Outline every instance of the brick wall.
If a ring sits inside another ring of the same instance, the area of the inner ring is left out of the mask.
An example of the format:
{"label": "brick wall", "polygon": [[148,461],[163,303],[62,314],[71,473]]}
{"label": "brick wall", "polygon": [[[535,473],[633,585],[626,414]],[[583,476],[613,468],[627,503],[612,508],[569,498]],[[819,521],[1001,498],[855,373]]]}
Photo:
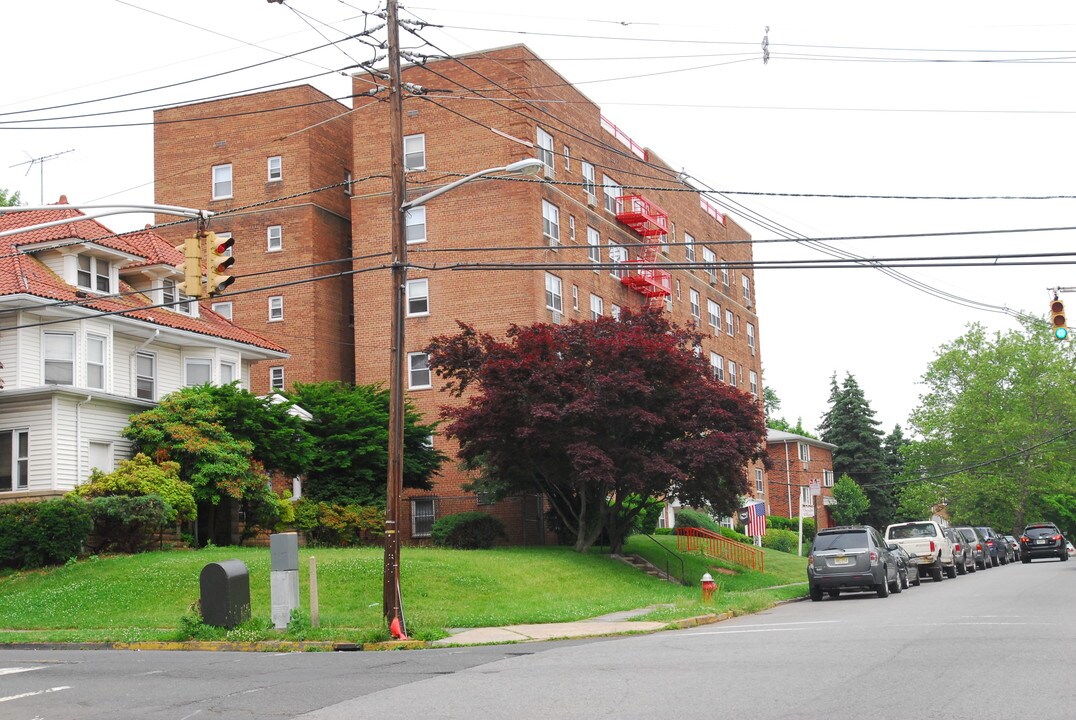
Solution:
{"label": "brick wall", "polygon": [[[772,514],[790,518],[797,517],[799,493],[813,481],[822,481],[824,469],[832,472],[832,450],[818,445],[810,444],[810,460],[806,463],[800,460],[797,440],[768,442],[766,450],[771,465],[766,474],[767,482],[768,511]],[[825,507],[823,498],[832,496],[832,487],[822,486],[822,496],[814,498],[817,528],[829,527],[833,524]]]}

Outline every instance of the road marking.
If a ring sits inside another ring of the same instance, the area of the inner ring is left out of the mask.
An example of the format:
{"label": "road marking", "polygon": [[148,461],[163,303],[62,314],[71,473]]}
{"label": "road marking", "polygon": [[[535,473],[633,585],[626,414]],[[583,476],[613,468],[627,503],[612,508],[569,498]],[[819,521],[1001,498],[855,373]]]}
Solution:
{"label": "road marking", "polygon": [[35,666],[33,667],[20,667],[0,668],[0,676],[5,675],[33,671],[42,669],[46,666]]}
{"label": "road marking", "polygon": [[40,691],[30,692],[4,697],[0,697],[0,703],[19,699],[51,693],[72,688],[69,686],[60,686]]}

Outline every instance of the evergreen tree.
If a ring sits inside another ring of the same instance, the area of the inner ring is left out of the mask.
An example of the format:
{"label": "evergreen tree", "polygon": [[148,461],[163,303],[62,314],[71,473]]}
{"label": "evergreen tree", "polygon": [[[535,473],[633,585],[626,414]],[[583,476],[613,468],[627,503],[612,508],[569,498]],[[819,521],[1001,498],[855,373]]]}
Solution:
{"label": "evergreen tree", "polygon": [[905,459],[901,453],[901,448],[907,445],[911,442],[904,437],[902,429],[900,425],[896,424],[890,434],[885,437],[883,444],[886,465],[890,478],[897,478],[905,473]]}
{"label": "evergreen tree", "polygon": [[882,444],[883,433],[863,392],[852,374],[848,373],[842,385],[838,385],[835,374],[831,376],[830,407],[823,417],[820,427],[823,441],[834,444],[836,448],[833,453],[833,471],[838,476],[847,475],[863,488],[870,502],[865,521],[880,530],[893,521],[900,495],[894,486],[887,484],[891,477]]}

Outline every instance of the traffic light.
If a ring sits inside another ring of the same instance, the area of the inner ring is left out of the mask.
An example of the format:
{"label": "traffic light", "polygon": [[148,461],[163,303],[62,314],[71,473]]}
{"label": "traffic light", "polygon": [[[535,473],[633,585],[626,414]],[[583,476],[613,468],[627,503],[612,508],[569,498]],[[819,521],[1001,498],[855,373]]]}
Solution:
{"label": "traffic light", "polygon": [[214,232],[208,232],[205,240],[206,254],[206,293],[211,296],[221,293],[234,282],[235,277],[223,273],[234,264],[235,260],[234,256],[228,252],[234,245],[234,241],[231,237],[219,242]]}
{"label": "traffic light", "polygon": [[198,237],[191,237],[184,240],[183,249],[185,259],[183,265],[185,280],[177,285],[178,292],[192,298],[204,298],[201,269],[202,259],[202,246]]}
{"label": "traffic light", "polygon": [[1056,295],[1052,301],[1050,307],[1051,322],[1053,330],[1054,337],[1059,340],[1063,340],[1067,338],[1068,334],[1067,320],[1066,319],[1063,302]]}

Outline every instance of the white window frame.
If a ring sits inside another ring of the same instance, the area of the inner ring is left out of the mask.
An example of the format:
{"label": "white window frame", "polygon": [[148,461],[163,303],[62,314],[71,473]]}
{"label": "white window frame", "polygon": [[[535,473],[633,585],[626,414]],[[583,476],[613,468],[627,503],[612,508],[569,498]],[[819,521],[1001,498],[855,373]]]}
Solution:
{"label": "white window frame", "polygon": [[705,271],[709,277],[709,281],[712,285],[717,283],[717,258],[715,253],[710,249],[704,246],[702,252],[704,267]]}
{"label": "white window frame", "polygon": [[[598,230],[588,225],[587,228],[587,242],[588,246],[587,253],[588,259],[595,264],[600,264],[601,260],[601,239]],[[599,268],[594,268],[595,273],[599,272]]]}
{"label": "white window frame", "polygon": [[701,296],[699,292],[693,288],[689,288],[689,298],[690,312],[693,319],[696,324],[701,323]]}
{"label": "white window frame", "polygon": [[747,329],[746,334],[748,347],[752,356],[756,355],[755,334],[754,324],[750,323],[747,323]]}
{"label": "white window frame", "polygon": [[751,285],[749,276],[746,274],[742,274],[741,279],[742,289],[745,305],[750,306],[751,304]]}
{"label": "white window frame", "polygon": [[0,435],[10,435],[11,459],[10,476],[11,487],[0,492],[15,492],[29,489],[29,429],[25,428],[1,430]]}
{"label": "white window frame", "polygon": [[573,284],[572,287],[572,303],[574,311],[579,311],[579,290],[578,286]]}
{"label": "white window frame", "polygon": [[[111,261],[85,253],[79,253],[76,260],[76,286],[90,292],[108,294],[112,292]],[[83,268],[83,260],[86,260],[87,268]],[[102,283],[105,287],[101,287]]]}
{"label": "white window frame", "polygon": [[[85,387],[106,391],[109,377],[108,370],[108,340],[107,336],[94,333],[86,333],[85,365]],[[100,344],[100,362],[91,360],[93,355],[91,348],[93,344]],[[91,381],[91,369],[97,368],[100,373],[100,384],[94,385]]]}
{"label": "white window frame", "polygon": [[546,308],[556,313],[563,313],[563,280],[558,276],[545,272],[545,279],[546,301]]}
{"label": "white window frame", "polygon": [[[407,317],[422,317],[430,315],[429,292],[429,282],[428,278],[418,278],[414,279],[408,279],[406,285],[406,303]],[[413,303],[417,304],[422,303],[421,309],[412,308]]]}
{"label": "white window frame", "polygon": [[408,353],[408,389],[412,390],[421,389],[428,389],[432,388],[432,371],[429,367],[429,362],[428,353],[420,351]]}
{"label": "white window frame", "polygon": [[610,309],[610,315],[615,321],[620,321],[621,317],[622,308],[617,304],[613,303]]}
{"label": "white window frame", "polygon": [[726,309],[725,314],[726,335],[731,336],[735,336],[735,326],[734,315],[732,310]]}
{"label": "white window frame", "polygon": [[278,156],[271,156],[267,158],[267,182],[282,181],[282,156],[276,155]]}
{"label": "white window frame", "polygon": [[269,385],[271,390],[284,390],[284,366],[274,366],[269,368]]}
{"label": "white window frame", "polygon": [[712,352],[710,354],[710,363],[712,370],[713,379],[724,382],[725,378],[724,362],[724,358],[719,354]]}
{"label": "white window frame", "polygon": [[233,175],[231,163],[212,166],[211,173],[211,200],[218,200],[231,199],[233,196]]}
{"label": "white window frame", "polygon": [[732,360],[728,360],[727,364],[728,376],[728,383],[733,386],[737,386],[738,382],[737,370],[738,370],[736,362]]}
{"label": "white window frame", "polygon": [[610,275],[618,279],[624,278],[627,274],[627,267],[623,265],[627,258],[627,249],[609,239],[608,244],[608,254],[610,265]]}
{"label": "white window frame", "polygon": [[406,243],[409,245],[418,244],[427,242],[427,225],[426,208],[422,206],[408,208],[405,212],[405,231]]}
{"label": "white window frame", "polygon": [[269,225],[266,230],[267,244],[267,252],[280,252],[283,248],[282,225]]}
{"label": "white window frame", "polygon": [[404,166],[405,171],[425,171],[427,166],[426,161],[425,134],[412,134],[404,137],[403,142]]}
{"label": "white window frame", "polygon": [[754,468],[755,476],[755,489],[757,494],[761,495],[764,491],[764,471],[760,468]]}
{"label": "white window frame", "polygon": [[233,304],[230,300],[226,302],[219,302],[211,304],[211,309],[220,316],[230,321],[233,321]]}
{"label": "white window frame", "polygon": [[[71,332],[51,331],[43,331],[41,351],[42,357],[42,376],[43,384],[50,385],[59,385],[74,386],[76,382],[77,355],[76,338],[75,334]],[[50,366],[55,368],[68,367],[71,379],[69,383],[53,382],[48,381],[48,371]],[[64,340],[66,346],[69,350],[69,357],[54,356],[50,358],[48,346],[50,338],[58,340]]]}
{"label": "white window frame", "polygon": [[[110,442],[96,441],[87,441],[87,463],[89,471],[98,470],[104,473],[111,473],[114,469],[114,444]],[[100,455],[104,462],[99,464],[95,462],[94,455]]]}
{"label": "white window frame", "polygon": [[343,191],[346,196],[351,196],[352,192],[352,174],[350,170],[344,170],[344,180]]}
{"label": "white window frame", "polygon": [[758,394],[758,375],[756,371],[750,369],[749,374],[749,390],[751,394],[757,396]]}
{"label": "white window frame", "polygon": [[727,261],[720,261],[720,268],[722,284],[727,288],[730,286],[730,270]]}
{"label": "white window frame", "polygon": [[721,333],[721,309],[720,304],[713,300],[708,298],[707,300],[708,316],[708,323],[713,329],[714,334],[717,335]]}
{"label": "white window frame", "polygon": [[564,168],[566,172],[570,172],[571,168],[571,155],[569,146],[565,145],[563,147],[563,152]]}
{"label": "white window frame", "polygon": [[834,487],[834,474],[833,470],[827,469],[822,469],[822,487]]}
{"label": "white window frame", "polygon": [[413,498],[411,501],[412,520],[411,525],[411,537],[418,538],[430,537],[432,533],[432,527],[436,519],[436,502],[434,498]]}
{"label": "white window frame", "polygon": [[[152,401],[156,401],[157,381],[157,357],[155,353],[140,351],[135,356],[134,391],[135,397],[146,400]],[[150,374],[148,375],[143,373],[139,362],[141,360],[147,361],[150,366]],[[148,385],[149,394],[143,393],[143,384]]]}
{"label": "white window frame", "polygon": [[622,189],[618,182],[608,176],[603,174],[603,184],[604,208],[615,215],[617,211],[618,200],[622,193]]}
{"label": "white window frame", "polygon": [[543,236],[548,238],[550,247],[556,247],[560,245],[559,209],[555,204],[543,199],[542,204],[543,230]]}
{"label": "white window frame", "polygon": [[[219,381],[222,386],[231,384],[240,380],[237,364],[229,361],[222,361],[220,364],[220,374]],[[230,369],[228,373],[231,377],[231,380],[226,379],[225,367]]]}
{"label": "white window frame", "polygon": [[586,161],[581,161],[582,183],[582,187],[587,197],[588,205],[596,205],[596,194],[595,171],[594,165]]}
{"label": "white window frame", "polygon": [[810,444],[802,442],[797,442],[797,451],[798,457],[801,462],[811,462],[810,451]]}
{"label": "white window frame", "polygon": [[598,320],[604,313],[604,301],[602,297],[591,293],[590,296],[590,304],[591,320]]}
{"label": "white window frame", "polygon": [[576,237],[576,232],[575,215],[569,215],[569,241],[575,241]]}
{"label": "white window frame", "polygon": [[684,236],[685,259],[689,262],[696,262],[696,257],[695,240],[693,236],[685,231]]}
{"label": "white window frame", "polygon": [[[184,387],[198,386],[207,383],[212,383],[213,377],[212,359],[208,358],[199,358],[189,357],[184,359]],[[196,367],[205,369],[205,382],[193,382],[191,378],[191,369]]]}
{"label": "white window frame", "polygon": [[268,322],[279,322],[284,320],[284,296],[270,296],[268,299]]}
{"label": "white window frame", "polygon": [[542,161],[546,169],[545,175],[549,178],[554,177],[555,169],[555,145],[553,136],[542,128],[537,126],[536,131],[537,141],[536,145],[538,159]]}

